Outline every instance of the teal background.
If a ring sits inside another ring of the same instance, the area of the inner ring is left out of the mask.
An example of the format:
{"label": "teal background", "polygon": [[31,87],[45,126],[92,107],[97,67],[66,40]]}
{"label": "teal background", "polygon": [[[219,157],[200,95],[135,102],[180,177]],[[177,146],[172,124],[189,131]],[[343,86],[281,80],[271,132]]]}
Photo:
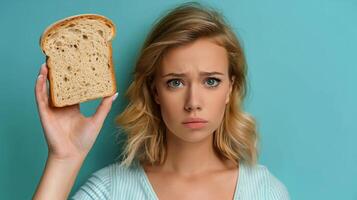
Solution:
{"label": "teal background", "polygon": [[[357,0],[298,0],[294,1],[280,0],[262,1],[254,0],[216,1],[200,1],[221,10],[238,35],[245,50],[249,67],[249,91],[245,105],[246,110],[256,117],[261,138],[261,148],[259,162],[264,165],[287,186],[292,199],[357,199],[357,150],[356,146],[357,134],[356,122],[357,108],[356,104],[357,68]],[[1,70],[0,127],[0,199],[30,199],[41,177],[47,155],[47,149],[35,103],[34,87],[39,68],[45,58],[39,47],[39,37],[44,29],[53,22],[65,17],[81,13],[95,13],[102,14],[112,19],[117,27],[117,35],[113,42],[113,52],[119,95],[94,146],[81,169],[74,186],[71,195],[84,183],[90,174],[112,162],[121,149],[114,140],[117,129],[113,120],[115,116],[123,110],[128,101],[123,96],[131,81],[134,63],[144,39],[155,19],[162,15],[166,9],[185,1],[108,1],[79,0],[75,1],[16,0],[0,2],[1,37],[0,42]],[[93,114],[100,100],[96,100],[81,104],[81,111],[87,115]]]}

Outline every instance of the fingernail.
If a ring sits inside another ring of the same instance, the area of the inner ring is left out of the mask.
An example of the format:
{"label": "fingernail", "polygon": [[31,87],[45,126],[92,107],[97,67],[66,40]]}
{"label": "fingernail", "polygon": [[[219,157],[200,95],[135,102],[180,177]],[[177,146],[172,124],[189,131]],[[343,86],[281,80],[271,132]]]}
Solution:
{"label": "fingernail", "polygon": [[40,74],[37,79],[43,78],[41,77],[44,75]]}
{"label": "fingernail", "polygon": [[115,101],[118,96],[118,92],[116,92],[112,99],[112,101]]}

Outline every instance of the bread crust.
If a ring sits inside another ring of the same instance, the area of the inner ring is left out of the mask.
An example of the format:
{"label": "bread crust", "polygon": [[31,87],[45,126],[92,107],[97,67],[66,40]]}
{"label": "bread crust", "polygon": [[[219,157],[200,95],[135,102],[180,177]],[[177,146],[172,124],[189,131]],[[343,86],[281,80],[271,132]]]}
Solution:
{"label": "bread crust", "polygon": [[[48,68],[49,82],[49,89],[50,87],[49,94],[50,92],[49,104],[53,107],[60,107],[69,106],[69,104],[60,105],[53,99],[55,99],[53,91],[53,85],[52,69],[50,63],[50,57],[46,53],[44,49],[44,45],[45,39],[51,35],[55,31],[63,26],[67,25],[77,20],[86,19],[93,19],[102,21],[112,30],[112,34],[107,42],[108,42],[109,49],[110,53],[109,62],[111,72],[112,80],[113,80],[112,85],[113,91],[108,95],[102,97],[113,96],[117,90],[116,83],[115,73],[113,61],[112,50],[112,40],[116,34],[116,29],[114,23],[109,19],[104,16],[96,14],[80,14],[78,15],[74,15],[57,21],[47,27],[42,34],[39,41],[42,52],[46,55],[46,64]],[[77,104],[90,100],[94,100],[100,97],[96,97],[94,98],[90,98],[82,100]]]}

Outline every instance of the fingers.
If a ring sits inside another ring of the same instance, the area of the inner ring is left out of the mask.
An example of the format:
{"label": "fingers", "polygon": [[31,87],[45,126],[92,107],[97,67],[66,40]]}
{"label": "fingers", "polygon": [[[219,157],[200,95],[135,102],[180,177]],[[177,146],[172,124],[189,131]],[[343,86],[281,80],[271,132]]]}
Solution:
{"label": "fingers", "polygon": [[111,108],[113,102],[116,98],[118,95],[118,93],[116,93],[112,96],[106,97],[105,96],[102,100],[96,111],[96,112],[92,117],[95,122],[101,124],[103,123]]}
{"label": "fingers", "polygon": [[46,106],[48,105],[48,99],[47,88],[46,84],[47,76],[48,71],[45,63],[41,66],[40,70],[39,75],[36,81],[35,89],[36,101],[39,108],[41,109]]}

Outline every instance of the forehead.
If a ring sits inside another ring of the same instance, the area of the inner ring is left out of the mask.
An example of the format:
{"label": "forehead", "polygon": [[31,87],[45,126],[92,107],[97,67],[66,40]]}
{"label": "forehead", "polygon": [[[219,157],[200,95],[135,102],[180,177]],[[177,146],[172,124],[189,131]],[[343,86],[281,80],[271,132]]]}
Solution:
{"label": "forehead", "polygon": [[208,39],[199,39],[192,43],[174,48],[168,51],[163,58],[160,73],[162,75],[173,72],[178,73],[185,73],[207,71],[213,71],[220,72],[226,74],[228,70],[229,63],[226,49],[218,44],[212,40]]}

